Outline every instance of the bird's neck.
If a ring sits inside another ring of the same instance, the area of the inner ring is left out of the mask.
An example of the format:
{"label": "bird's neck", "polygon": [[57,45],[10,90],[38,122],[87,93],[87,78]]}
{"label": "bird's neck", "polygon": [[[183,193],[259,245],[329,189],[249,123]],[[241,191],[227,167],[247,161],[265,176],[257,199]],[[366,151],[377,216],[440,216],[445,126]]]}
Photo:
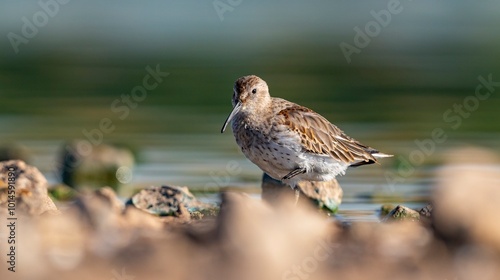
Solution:
{"label": "bird's neck", "polygon": [[272,111],[272,103],[270,99],[268,100],[263,100],[257,104],[252,104],[252,106],[246,108],[240,112],[240,119],[250,128],[260,130],[259,128],[263,123],[267,122],[271,115]]}

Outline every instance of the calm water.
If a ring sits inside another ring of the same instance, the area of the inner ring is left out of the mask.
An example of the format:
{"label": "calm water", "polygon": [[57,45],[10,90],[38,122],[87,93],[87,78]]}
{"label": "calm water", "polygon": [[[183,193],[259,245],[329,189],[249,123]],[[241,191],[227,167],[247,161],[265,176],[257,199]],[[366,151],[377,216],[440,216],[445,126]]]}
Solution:
{"label": "calm water", "polygon": [[[137,150],[138,161],[133,173],[133,180],[123,188],[121,192],[122,196],[126,196],[134,189],[154,185],[171,184],[176,185],[189,186],[201,200],[208,202],[218,202],[217,190],[228,188],[248,193],[257,198],[260,197],[260,183],[262,172],[242,155],[235,143],[231,131],[221,135],[218,130],[211,134],[188,134],[180,135],[156,134],[136,136],[137,139],[128,138],[129,142],[134,143]],[[344,192],[344,199],[338,213],[344,218],[350,220],[377,221],[377,211],[381,204],[389,202],[394,203],[403,203],[408,206],[417,207],[423,206],[428,198],[430,185],[432,181],[432,168],[423,168],[418,179],[411,178],[406,182],[390,188],[385,178],[385,171],[394,171],[394,159],[384,161],[379,165],[373,165],[350,170],[345,176],[338,178]],[[51,184],[56,184],[58,180],[56,167],[63,141],[22,139],[18,143],[27,148],[29,153],[29,161],[40,169],[46,176]],[[366,140],[385,151],[392,152],[391,144]],[[30,125],[29,120],[25,123],[20,120],[17,126]],[[220,115],[220,120],[224,121],[224,115]],[[403,146],[407,144],[399,142],[398,146]],[[355,125],[349,127],[355,129]]]}

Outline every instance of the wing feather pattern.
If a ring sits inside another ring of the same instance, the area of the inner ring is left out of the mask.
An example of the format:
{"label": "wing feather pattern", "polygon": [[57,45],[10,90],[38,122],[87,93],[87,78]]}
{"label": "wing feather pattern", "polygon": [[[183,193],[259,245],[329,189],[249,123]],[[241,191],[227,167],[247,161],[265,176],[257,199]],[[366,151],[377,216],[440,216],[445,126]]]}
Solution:
{"label": "wing feather pattern", "polygon": [[297,105],[293,105],[282,110],[277,115],[279,123],[287,127],[292,131],[296,132],[300,137],[303,149],[308,152],[320,155],[328,155],[341,162],[347,163],[356,166],[378,162],[372,154],[378,153],[378,151],[362,144],[356,140],[348,136],[341,130],[326,119],[313,111],[305,107]]}

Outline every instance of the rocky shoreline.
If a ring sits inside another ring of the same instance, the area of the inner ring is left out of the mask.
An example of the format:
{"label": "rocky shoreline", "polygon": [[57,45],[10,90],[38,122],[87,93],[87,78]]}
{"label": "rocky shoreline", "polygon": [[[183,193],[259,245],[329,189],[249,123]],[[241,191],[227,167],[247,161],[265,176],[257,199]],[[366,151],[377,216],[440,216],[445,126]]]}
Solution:
{"label": "rocky shoreline", "polygon": [[[0,161],[0,216],[3,224],[9,216],[10,186],[15,181],[15,228],[0,227],[1,279],[329,279],[333,278],[344,279],[494,279],[500,272],[500,228],[497,222],[497,215],[500,205],[499,173],[489,169],[470,170],[454,166],[445,167],[437,174],[440,183],[432,195],[432,205],[414,211],[402,205],[382,207],[381,223],[364,222],[345,224],[318,210],[327,208],[329,213],[340,204],[341,190],[324,193],[324,187],[320,192],[314,184],[301,186],[304,195],[315,198],[301,200],[297,206],[293,206],[293,193],[285,191],[276,196],[268,191],[281,187],[267,177],[263,179],[264,200],[257,200],[243,194],[229,192],[221,193],[221,207],[199,202],[187,187],[167,186],[153,186],[139,191],[125,203],[117,197],[113,189],[106,187],[87,192],[78,192],[68,201],[54,203],[48,193],[46,180],[36,168],[19,161]],[[15,261],[10,263],[8,238],[15,233]],[[330,183],[331,190],[335,190],[335,183]],[[332,203],[332,193],[337,200]]]}

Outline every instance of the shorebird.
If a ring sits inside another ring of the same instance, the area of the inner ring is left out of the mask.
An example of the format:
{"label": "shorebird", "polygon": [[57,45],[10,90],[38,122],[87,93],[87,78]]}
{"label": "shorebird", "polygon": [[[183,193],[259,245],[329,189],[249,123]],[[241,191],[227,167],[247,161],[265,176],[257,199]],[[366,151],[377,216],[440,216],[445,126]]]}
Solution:
{"label": "shorebird", "polygon": [[375,149],[365,145],[350,137],[324,117],[310,109],[286,100],[270,96],[268,85],[265,81],[254,75],[248,75],[236,80],[233,90],[232,104],[233,108],[223,125],[221,133],[225,131],[227,126],[231,121],[233,133],[237,143],[246,157],[270,176],[287,184],[295,190],[297,202],[299,194],[296,184],[301,180],[312,181],[328,181],[333,179],[338,175],[343,175],[348,167],[355,167],[363,165],[377,163],[377,158],[392,157]]}

